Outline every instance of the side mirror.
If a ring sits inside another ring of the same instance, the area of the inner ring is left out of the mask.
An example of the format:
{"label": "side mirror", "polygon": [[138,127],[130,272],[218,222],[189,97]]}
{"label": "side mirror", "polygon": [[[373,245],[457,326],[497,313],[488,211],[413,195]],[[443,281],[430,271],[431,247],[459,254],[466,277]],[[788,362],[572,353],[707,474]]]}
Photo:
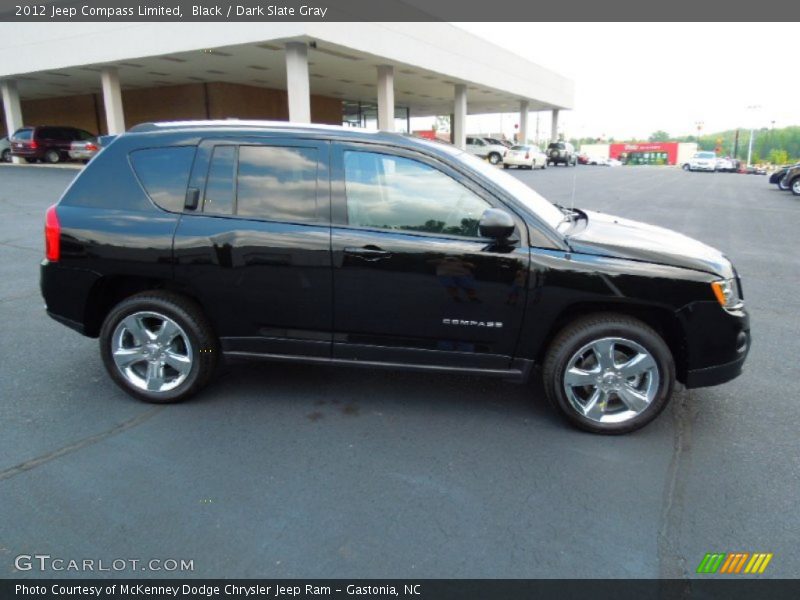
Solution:
{"label": "side mirror", "polygon": [[491,208],[484,211],[479,222],[479,232],[482,237],[498,240],[504,240],[510,237],[514,233],[515,227],[515,222],[509,213],[504,210],[496,208]]}

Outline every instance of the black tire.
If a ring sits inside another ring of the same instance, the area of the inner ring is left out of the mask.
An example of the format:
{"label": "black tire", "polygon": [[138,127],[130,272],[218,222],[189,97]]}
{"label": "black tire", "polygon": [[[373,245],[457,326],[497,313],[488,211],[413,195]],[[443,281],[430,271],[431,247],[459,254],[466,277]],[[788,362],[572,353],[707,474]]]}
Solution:
{"label": "black tire", "polygon": [[496,165],[500,163],[502,159],[501,155],[495,152],[493,152],[488,155],[488,160],[492,165]]}
{"label": "black tire", "polygon": [[[99,338],[101,355],[107,371],[116,384],[133,397],[146,402],[162,404],[179,402],[187,399],[204,387],[214,375],[219,359],[219,346],[212,328],[199,306],[189,299],[174,293],[155,290],[140,293],[123,300],[112,309],[104,321]],[[154,312],[167,317],[175,322],[186,334],[192,350],[193,358],[190,370],[184,381],[172,390],[155,392],[138,388],[125,377],[117,366],[112,355],[112,339],[118,324],[127,317],[140,312]]]}
{"label": "black tire", "polygon": [[504,163],[503,166],[504,169],[509,169],[509,165]]}
{"label": "black tire", "polygon": [[26,163],[30,164],[34,164],[38,162],[38,159],[34,158],[25,158]]}
{"label": "black tire", "polygon": [[0,162],[11,162],[11,160],[10,149],[7,148],[2,151],[2,153],[0,156]]}
{"label": "black tire", "polygon": [[786,180],[785,176],[778,181],[777,185],[780,190],[784,191],[788,191],[791,187],[787,184],[789,183],[784,183]]}
{"label": "black tire", "polygon": [[789,186],[794,196],[800,196],[800,176],[797,176],[790,182]]}
{"label": "black tire", "polygon": [[687,163],[682,166],[682,169],[685,171],[691,171],[691,168],[689,164]]}
{"label": "black tire", "polygon": [[[659,415],[669,402],[675,382],[675,369],[673,357],[667,345],[658,333],[646,324],[629,316],[611,313],[599,313],[575,320],[560,331],[548,348],[543,369],[544,388],[549,401],[572,425],[589,432],[612,435],[629,433],[645,426]],[[653,398],[647,407],[634,417],[619,423],[595,421],[585,416],[570,404],[565,388],[564,377],[567,366],[574,355],[591,342],[609,337],[625,338],[642,346],[654,360],[659,376],[659,381]]]}
{"label": "black tire", "polygon": [[44,157],[45,162],[52,164],[55,164],[60,162],[62,158],[61,154],[57,150],[53,149],[50,149],[45,152]]}

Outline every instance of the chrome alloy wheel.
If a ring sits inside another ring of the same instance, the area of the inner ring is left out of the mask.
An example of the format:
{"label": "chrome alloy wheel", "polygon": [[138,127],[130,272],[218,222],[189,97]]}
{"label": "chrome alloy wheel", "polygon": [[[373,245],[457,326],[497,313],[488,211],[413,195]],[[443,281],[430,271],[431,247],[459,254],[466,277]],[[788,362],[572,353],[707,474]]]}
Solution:
{"label": "chrome alloy wheel", "polygon": [[582,416],[599,423],[620,423],[633,419],[648,408],[658,392],[660,378],[656,361],[646,349],[634,341],[622,338],[610,337],[596,340],[585,345],[571,357],[565,370],[563,380],[565,393],[570,404]]}
{"label": "chrome alloy wheel", "polygon": [[161,314],[147,311],[131,314],[121,321],[114,330],[111,343],[111,351],[112,357],[120,373],[136,388],[150,392],[166,392],[174,389],[186,380],[191,370],[193,362],[193,351],[189,338],[185,332],[175,321]]}

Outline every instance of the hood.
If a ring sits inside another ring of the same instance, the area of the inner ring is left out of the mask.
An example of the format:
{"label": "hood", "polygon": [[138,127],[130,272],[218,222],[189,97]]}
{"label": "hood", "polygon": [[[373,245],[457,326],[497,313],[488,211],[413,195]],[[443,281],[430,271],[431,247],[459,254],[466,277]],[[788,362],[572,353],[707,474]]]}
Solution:
{"label": "hood", "polygon": [[732,278],[734,274],[730,261],[719,251],[692,238],[668,229],[592,211],[584,211],[588,218],[588,222],[585,228],[568,237],[568,242],[575,252],[636,260],[685,268],[707,272],[726,278]]}

